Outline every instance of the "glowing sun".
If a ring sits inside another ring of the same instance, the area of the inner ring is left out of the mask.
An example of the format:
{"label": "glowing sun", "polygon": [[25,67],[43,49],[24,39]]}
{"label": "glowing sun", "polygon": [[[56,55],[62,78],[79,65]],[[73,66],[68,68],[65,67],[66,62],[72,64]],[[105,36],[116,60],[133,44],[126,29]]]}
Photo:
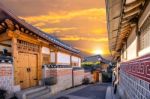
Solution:
{"label": "glowing sun", "polygon": [[100,50],[95,50],[94,49],[93,54],[98,55],[100,54],[101,56],[103,53],[103,51],[99,49]]}

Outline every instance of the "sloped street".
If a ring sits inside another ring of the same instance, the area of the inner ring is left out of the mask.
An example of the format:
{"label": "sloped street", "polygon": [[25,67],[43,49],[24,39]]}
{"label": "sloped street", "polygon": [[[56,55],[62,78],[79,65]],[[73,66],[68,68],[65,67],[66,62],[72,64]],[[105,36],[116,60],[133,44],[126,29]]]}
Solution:
{"label": "sloped street", "polygon": [[110,83],[101,83],[103,84],[98,83],[97,84],[93,84],[84,86],[81,86],[71,89],[61,92],[56,95],[52,96],[49,98],[46,99],[105,99],[107,88],[107,87],[111,85]]}

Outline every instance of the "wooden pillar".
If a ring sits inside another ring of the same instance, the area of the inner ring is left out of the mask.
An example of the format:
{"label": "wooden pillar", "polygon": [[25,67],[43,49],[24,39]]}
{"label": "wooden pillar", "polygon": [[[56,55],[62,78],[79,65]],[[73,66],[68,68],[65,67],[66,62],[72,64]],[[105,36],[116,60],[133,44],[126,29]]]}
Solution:
{"label": "wooden pillar", "polygon": [[41,80],[42,78],[42,67],[43,63],[42,65],[43,58],[42,55],[42,46],[39,46],[39,50],[38,59],[38,80]]}
{"label": "wooden pillar", "polygon": [[58,64],[57,58],[58,59],[57,55],[58,51],[55,50],[55,64]]}
{"label": "wooden pillar", "polygon": [[[13,59],[14,73],[14,82],[15,80],[16,81],[16,70],[17,70],[16,66],[17,62],[18,51],[17,50],[17,39],[13,37],[12,40],[12,53]],[[16,86],[16,82],[15,82],[15,84]]]}
{"label": "wooden pillar", "polygon": [[139,56],[138,52],[140,51],[140,45],[141,47],[140,40],[140,34],[139,30],[138,23],[136,23],[136,30],[137,42],[136,54],[137,58]]}
{"label": "wooden pillar", "polygon": [[72,66],[72,55],[70,55],[70,66]]}

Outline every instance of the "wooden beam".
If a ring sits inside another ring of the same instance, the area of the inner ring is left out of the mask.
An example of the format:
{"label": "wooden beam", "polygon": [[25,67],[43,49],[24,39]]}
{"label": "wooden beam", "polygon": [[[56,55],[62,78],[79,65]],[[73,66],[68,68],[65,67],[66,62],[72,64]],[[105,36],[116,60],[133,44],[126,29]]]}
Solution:
{"label": "wooden beam", "polygon": [[16,31],[8,31],[8,36],[12,38],[16,38],[20,40],[21,40],[35,44],[40,45],[42,43],[40,41],[35,38],[31,37],[26,34],[24,34],[20,31],[18,30],[14,30]]}
{"label": "wooden beam", "polygon": [[11,47],[11,45],[2,43],[0,43],[0,45],[8,47]]}
{"label": "wooden beam", "polygon": [[140,12],[140,8],[138,7],[136,8],[135,8],[131,10],[130,10],[124,14],[123,18],[125,19]]}
{"label": "wooden beam", "polygon": [[8,35],[8,33],[3,33],[1,34],[0,35],[0,42],[5,41],[11,39]]}
{"label": "wooden beam", "polygon": [[9,29],[13,31],[15,29],[14,26],[13,20],[12,22],[10,19],[5,19],[5,23],[7,24],[8,28]]}
{"label": "wooden beam", "polygon": [[138,6],[139,6],[145,1],[143,0],[138,0],[130,4],[126,5],[125,4],[124,11],[125,12],[127,12],[137,7]]}

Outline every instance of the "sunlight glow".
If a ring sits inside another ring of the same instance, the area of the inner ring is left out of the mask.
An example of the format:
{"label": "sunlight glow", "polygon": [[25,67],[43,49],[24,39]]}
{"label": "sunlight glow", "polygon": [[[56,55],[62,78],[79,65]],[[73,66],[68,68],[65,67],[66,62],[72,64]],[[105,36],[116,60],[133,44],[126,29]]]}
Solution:
{"label": "sunlight glow", "polygon": [[98,50],[94,50],[93,53],[93,54],[98,55],[98,54],[102,55],[103,53],[103,51],[99,49]]}

